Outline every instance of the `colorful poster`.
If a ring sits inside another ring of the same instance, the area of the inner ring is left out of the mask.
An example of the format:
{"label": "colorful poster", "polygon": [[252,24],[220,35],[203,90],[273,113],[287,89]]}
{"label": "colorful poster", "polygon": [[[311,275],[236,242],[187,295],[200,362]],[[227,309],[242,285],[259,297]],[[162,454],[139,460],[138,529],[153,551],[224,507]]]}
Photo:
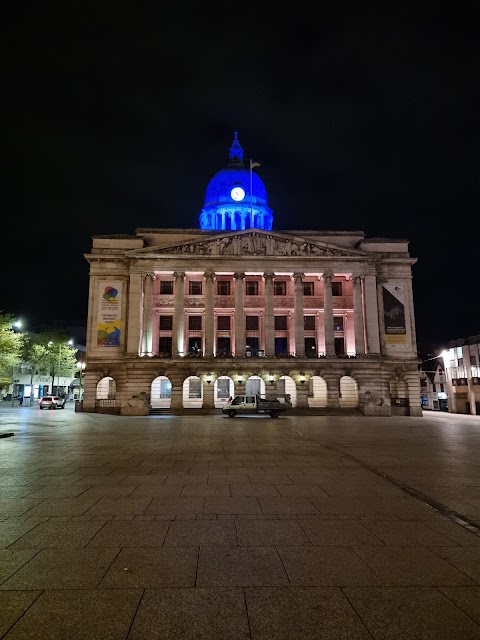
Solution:
{"label": "colorful poster", "polygon": [[383,300],[384,314],[385,336],[385,342],[387,346],[398,347],[407,347],[405,307],[405,294],[404,285],[400,284],[391,283],[383,285]]}
{"label": "colorful poster", "polygon": [[122,282],[115,282],[105,281],[99,283],[98,321],[97,326],[97,347],[120,347],[122,325],[121,310]]}

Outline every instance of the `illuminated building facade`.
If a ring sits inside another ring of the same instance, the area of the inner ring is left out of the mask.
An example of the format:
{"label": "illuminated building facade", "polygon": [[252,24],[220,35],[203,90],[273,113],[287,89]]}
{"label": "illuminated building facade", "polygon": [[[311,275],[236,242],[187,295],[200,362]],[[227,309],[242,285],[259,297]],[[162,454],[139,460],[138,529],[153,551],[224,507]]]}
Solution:
{"label": "illuminated building facade", "polygon": [[448,395],[448,410],[452,413],[462,413],[474,415],[480,415],[480,334],[464,339],[460,339],[449,342],[442,354],[446,376]]}
{"label": "illuminated building facade", "polygon": [[368,415],[421,415],[411,270],[416,260],[408,254],[408,241],[365,237],[364,232],[273,230],[273,213],[268,204],[266,187],[254,170],[259,164],[243,162],[243,151],[235,133],[227,165],[208,184],[203,210],[199,214],[200,229],[137,229],[134,235],[93,236],[91,252],[85,256],[90,265],[90,283],[84,399],[84,411],[120,412],[123,404],[142,393],[149,397],[152,411],[213,410],[235,393],[289,393],[296,409],[335,412],[357,409]]}

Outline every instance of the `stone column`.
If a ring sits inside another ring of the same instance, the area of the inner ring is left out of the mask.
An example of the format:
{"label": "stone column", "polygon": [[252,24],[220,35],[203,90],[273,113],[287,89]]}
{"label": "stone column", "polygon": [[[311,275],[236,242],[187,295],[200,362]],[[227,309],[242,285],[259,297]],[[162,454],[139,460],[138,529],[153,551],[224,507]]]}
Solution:
{"label": "stone column", "polygon": [[129,290],[128,311],[127,338],[127,353],[139,355],[140,351],[141,325],[142,293],[142,274],[130,274]]}
{"label": "stone column", "polygon": [[172,344],[173,357],[183,357],[185,354],[184,339],[184,284],[185,272],[174,272],[175,282],[175,305],[173,329],[173,346]]}
{"label": "stone column", "polygon": [[379,312],[377,298],[377,293],[376,276],[365,276],[364,279],[365,316],[366,324],[367,348],[367,354],[380,354],[379,323]]}
{"label": "stone column", "polygon": [[422,417],[423,413],[421,406],[420,391],[420,383],[417,369],[413,371],[409,371],[404,374],[408,392],[409,408],[409,416]]}
{"label": "stone column", "polygon": [[274,357],[275,353],[274,313],[273,286],[273,281],[274,273],[264,273],[265,287],[265,354],[267,358]]}
{"label": "stone column", "polygon": [[[183,373],[177,373],[169,375],[172,386],[171,391],[171,408],[174,412],[182,410],[183,406],[183,387],[184,377]],[[182,281],[183,284],[183,278]]]}
{"label": "stone column", "polygon": [[294,283],[294,292],[295,322],[295,355],[298,357],[305,357],[304,325],[303,289],[303,281],[304,273],[293,273]]}
{"label": "stone column", "polygon": [[339,408],[340,388],[340,374],[334,371],[328,372],[327,370],[323,375],[327,385],[327,408]]}
{"label": "stone column", "polygon": [[385,324],[384,313],[383,296],[383,292],[382,283],[385,281],[377,278],[377,302],[378,316],[379,334],[380,352],[382,355],[386,355],[386,345]]}
{"label": "stone column", "polygon": [[205,357],[213,357],[214,351],[214,278],[215,274],[212,272],[204,272],[205,284]]}
{"label": "stone column", "polygon": [[362,280],[360,276],[354,276],[353,281],[353,294],[354,316],[355,349],[357,356],[365,354],[364,325],[363,314],[362,291]]}
{"label": "stone column", "polygon": [[214,382],[213,377],[211,383],[209,384],[205,382],[203,385],[203,408],[208,409],[214,409]]}
{"label": "stone column", "polygon": [[297,381],[296,386],[296,392],[297,397],[296,402],[298,408],[304,408],[308,407],[308,385],[306,382],[302,383]]}
{"label": "stone column", "polygon": [[322,277],[324,284],[324,320],[325,342],[325,352],[326,356],[335,356],[334,332],[333,309],[332,286],[332,279],[333,275],[330,273],[324,273]]}
{"label": "stone column", "polygon": [[143,286],[143,322],[142,345],[141,356],[153,356],[153,281],[155,278],[154,274],[148,273],[144,276]]}
{"label": "stone column", "polygon": [[244,283],[245,273],[234,273],[235,283],[235,356],[237,357],[244,356],[245,352],[245,324],[244,301]]}

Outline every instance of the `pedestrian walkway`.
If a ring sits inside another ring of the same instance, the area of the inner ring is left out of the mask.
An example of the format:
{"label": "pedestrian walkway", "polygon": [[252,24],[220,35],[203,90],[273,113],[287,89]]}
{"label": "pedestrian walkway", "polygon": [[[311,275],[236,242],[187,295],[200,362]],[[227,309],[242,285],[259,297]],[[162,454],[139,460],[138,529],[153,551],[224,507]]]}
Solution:
{"label": "pedestrian walkway", "polygon": [[264,415],[230,419],[224,415],[120,417],[64,411],[35,411],[35,407],[0,410],[0,433],[15,434],[0,440],[0,638],[52,640],[173,640],[413,639],[458,640],[480,639],[480,417],[442,414],[395,418],[282,416],[275,421]]}

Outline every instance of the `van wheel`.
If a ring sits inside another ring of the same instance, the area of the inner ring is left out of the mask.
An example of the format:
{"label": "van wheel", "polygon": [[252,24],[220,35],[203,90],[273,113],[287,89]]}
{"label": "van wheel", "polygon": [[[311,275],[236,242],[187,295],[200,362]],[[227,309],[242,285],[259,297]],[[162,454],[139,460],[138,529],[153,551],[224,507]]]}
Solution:
{"label": "van wheel", "polygon": [[236,412],[234,410],[230,410],[228,411],[228,415],[230,418],[234,418],[236,416]]}
{"label": "van wheel", "polygon": [[273,418],[278,418],[279,416],[279,411],[275,410],[274,410],[270,412],[270,416]]}

